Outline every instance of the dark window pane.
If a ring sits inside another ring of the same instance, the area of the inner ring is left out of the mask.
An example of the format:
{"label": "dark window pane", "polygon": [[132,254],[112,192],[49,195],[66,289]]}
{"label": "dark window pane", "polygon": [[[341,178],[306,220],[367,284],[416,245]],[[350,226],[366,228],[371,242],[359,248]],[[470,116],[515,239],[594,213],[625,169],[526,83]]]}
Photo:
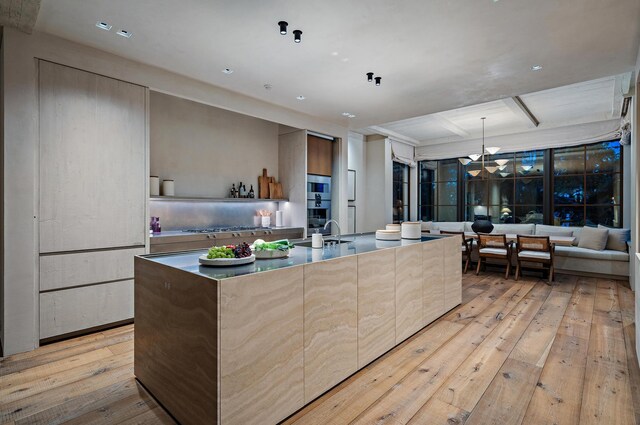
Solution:
{"label": "dark window pane", "polygon": [[435,170],[427,168],[423,168],[421,165],[420,174],[420,183],[424,183],[433,182],[435,177]]}
{"label": "dark window pane", "polygon": [[554,155],[553,159],[554,163],[554,175],[579,174],[584,174],[584,159],[585,161],[584,146],[576,147],[557,149],[554,150]]}
{"label": "dark window pane", "polygon": [[534,205],[532,206],[517,206],[515,209],[516,214],[515,221],[517,223],[528,223],[543,224],[543,209],[542,205]]}
{"label": "dark window pane", "polygon": [[474,180],[472,181],[468,181],[466,190],[467,204],[470,205],[487,205],[487,180]]}
{"label": "dark window pane", "polygon": [[407,182],[408,180],[409,168],[406,164],[399,163],[394,161],[393,164],[393,180],[397,182],[403,181]]}
{"label": "dark window pane", "polygon": [[435,198],[435,191],[436,183],[424,183],[419,186],[419,205],[433,205]]}
{"label": "dark window pane", "polygon": [[566,206],[564,207],[556,207],[554,210],[554,225],[559,226],[584,226],[584,208],[580,206],[581,207],[572,207]]}
{"label": "dark window pane", "polygon": [[542,176],[544,171],[544,151],[526,151],[517,153],[516,156],[515,172],[517,176]]}
{"label": "dark window pane", "polygon": [[439,205],[457,205],[457,182],[445,182],[443,183],[438,183],[437,197]]}
{"label": "dark window pane", "polygon": [[595,174],[586,176],[586,204],[620,204],[620,174]]}
{"label": "dark window pane", "polygon": [[419,215],[418,219],[424,221],[434,221],[435,219],[435,207],[432,205],[422,205],[419,209]]}
{"label": "dark window pane", "polygon": [[621,164],[620,159],[621,147],[618,141],[613,141],[611,142],[604,142],[593,145],[587,146],[586,151],[586,173],[600,173],[619,172]]}
{"label": "dark window pane", "polygon": [[501,204],[503,205],[495,205],[489,207],[489,212],[492,222],[497,223],[507,223],[505,224],[516,223],[515,218],[513,213],[514,209],[514,205]]}
{"label": "dark window pane", "polygon": [[554,178],[554,200],[555,204],[582,204],[584,200],[583,191],[583,176],[563,176]]}
{"label": "dark window pane", "polygon": [[513,197],[514,183],[513,179],[493,179],[488,181],[489,191],[489,204],[492,205],[503,205],[501,204],[512,205],[513,203]]}
{"label": "dark window pane", "polygon": [[[466,209],[466,221],[474,221],[477,219],[487,219],[488,215],[486,215],[492,211],[485,206],[475,205],[477,206],[468,206]],[[490,219],[493,217],[489,217]]]}
{"label": "dark window pane", "polygon": [[524,205],[525,204],[543,204],[543,178],[518,178],[516,181],[516,204]]}
{"label": "dark window pane", "polygon": [[587,206],[586,211],[586,224],[592,226],[596,226],[599,224],[611,227],[621,227],[622,225],[619,206]]}
{"label": "dark window pane", "polygon": [[437,220],[440,221],[457,221],[457,207],[455,206],[439,206],[438,209],[438,216]]}
{"label": "dark window pane", "polygon": [[452,160],[443,160],[438,162],[438,171],[437,180],[442,182],[443,181],[457,181],[458,170],[458,166],[459,162],[456,158]]}

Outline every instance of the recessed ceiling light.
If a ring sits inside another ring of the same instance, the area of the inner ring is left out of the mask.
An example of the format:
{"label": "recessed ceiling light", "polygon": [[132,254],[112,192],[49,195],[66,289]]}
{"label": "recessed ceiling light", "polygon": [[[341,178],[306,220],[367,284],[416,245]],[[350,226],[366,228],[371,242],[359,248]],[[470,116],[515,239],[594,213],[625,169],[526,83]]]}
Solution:
{"label": "recessed ceiling light", "polygon": [[354,118],[357,116],[353,114],[349,114],[348,117],[349,118]]}
{"label": "recessed ceiling light", "polygon": [[118,31],[117,34],[126,38],[130,38],[132,36],[132,32],[122,29]]}
{"label": "recessed ceiling light", "polygon": [[330,54],[333,56],[338,56],[339,53],[336,51],[335,51]]}
{"label": "recessed ceiling light", "polygon": [[532,67],[531,65],[531,70],[534,71],[538,71],[543,69],[542,65],[533,65]]}
{"label": "recessed ceiling light", "polygon": [[100,28],[101,29],[109,31],[112,27],[113,26],[105,22],[99,21],[96,23],[96,27]]}
{"label": "recessed ceiling light", "polygon": [[234,71],[232,69],[228,68],[225,68],[221,71],[225,74],[232,74]]}
{"label": "recessed ceiling light", "polygon": [[346,57],[341,60],[344,62],[348,62],[349,60],[350,59]]}
{"label": "recessed ceiling light", "polygon": [[298,100],[304,100],[306,99],[305,96],[301,95],[300,95],[295,98]]}
{"label": "recessed ceiling light", "polygon": [[344,112],[343,111],[342,116],[348,117],[350,114],[349,112]]}
{"label": "recessed ceiling light", "polygon": [[268,83],[266,83],[265,85],[264,83],[264,88],[267,90],[271,90],[272,88],[272,84]]}

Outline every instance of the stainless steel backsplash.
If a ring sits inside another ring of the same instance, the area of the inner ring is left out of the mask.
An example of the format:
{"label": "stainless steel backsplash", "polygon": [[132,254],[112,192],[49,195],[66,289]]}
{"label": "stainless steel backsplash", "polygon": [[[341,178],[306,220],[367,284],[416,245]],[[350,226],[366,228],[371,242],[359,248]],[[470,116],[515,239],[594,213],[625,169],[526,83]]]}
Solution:
{"label": "stainless steel backsplash", "polygon": [[278,206],[278,202],[219,202],[150,200],[149,206],[150,210],[150,216],[159,216],[161,225],[163,231],[191,229],[196,228],[204,228],[218,226],[248,226],[253,225],[260,226],[260,219],[257,215],[257,210],[270,210],[272,214],[272,226],[275,226],[275,212]]}

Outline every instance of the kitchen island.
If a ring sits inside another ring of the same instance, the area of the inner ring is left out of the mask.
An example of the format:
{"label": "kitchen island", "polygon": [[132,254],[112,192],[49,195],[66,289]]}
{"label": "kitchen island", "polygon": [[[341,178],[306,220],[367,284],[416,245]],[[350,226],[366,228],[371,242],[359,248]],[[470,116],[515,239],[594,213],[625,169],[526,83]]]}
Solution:
{"label": "kitchen island", "polygon": [[353,241],[322,249],[295,247],[288,258],[263,260],[247,265],[219,268],[199,266],[197,258],[207,250],[140,256],[135,258],[135,376],[181,424],[274,424],[288,416],[415,333],[461,302],[461,256],[459,239],[455,237],[424,237],[420,240],[377,241],[372,233],[347,237]]}

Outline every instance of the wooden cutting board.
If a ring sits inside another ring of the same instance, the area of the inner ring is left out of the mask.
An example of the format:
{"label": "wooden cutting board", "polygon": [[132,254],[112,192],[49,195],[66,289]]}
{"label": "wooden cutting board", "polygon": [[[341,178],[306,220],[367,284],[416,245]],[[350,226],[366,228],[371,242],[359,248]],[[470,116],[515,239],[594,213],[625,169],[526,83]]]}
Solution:
{"label": "wooden cutting board", "polygon": [[263,168],[263,172],[262,176],[259,176],[258,179],[259,198],[264,199],[268,199],[269,197],[269,189],[270,177],[268,177],[267,170],[266,168]]}
{"label": "wooden cutting board", "polygon": [[270,183],[269,185],[270,191],[270,195],[271,199],[282,199],[284,198],[282,188],[282,184],[280,183]]}

